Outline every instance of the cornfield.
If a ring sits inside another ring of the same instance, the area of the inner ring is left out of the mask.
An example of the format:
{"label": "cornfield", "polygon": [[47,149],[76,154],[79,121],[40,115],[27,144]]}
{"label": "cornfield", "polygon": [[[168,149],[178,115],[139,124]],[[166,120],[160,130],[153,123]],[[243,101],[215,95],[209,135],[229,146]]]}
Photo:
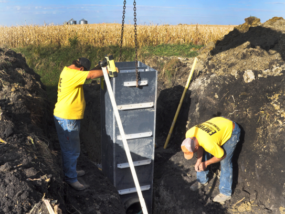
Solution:
{"label": "cornfield", "polygon": [[[89,24],[87,25],[59,25],[37,26],[32,25],[9,27],[0,26],[0,47],[4,46],[12,48],[23,47],[31,45],[42,46],[54,45],[65,46],[70,44],[70,39],[78,38],[75,40],[81,45],[86,45],[99,46],[120,45],[121,35],[121,24]],[[154,46],[162,44],[189,44],[189,43],[201,45],[205,45],[210,42],[214,42],[220,39],[234,28],[234,26],[212,25],[137,25],[137,32],[138,46]],[[134,29],[133,25],[125,25],[124,32],[123,46],[128,47],[135,47],[134,36]]]}

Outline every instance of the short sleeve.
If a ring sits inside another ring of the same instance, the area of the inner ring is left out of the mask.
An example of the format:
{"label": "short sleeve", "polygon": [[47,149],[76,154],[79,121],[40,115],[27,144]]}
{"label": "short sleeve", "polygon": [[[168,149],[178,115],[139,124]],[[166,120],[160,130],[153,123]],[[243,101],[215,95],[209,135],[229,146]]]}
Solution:
{"label": "short sleeve", "polygon": [[84,84],[88,75],[89,71],[78,71],[78,70],[74,73],[73,80],[77,86],[82,85]]}

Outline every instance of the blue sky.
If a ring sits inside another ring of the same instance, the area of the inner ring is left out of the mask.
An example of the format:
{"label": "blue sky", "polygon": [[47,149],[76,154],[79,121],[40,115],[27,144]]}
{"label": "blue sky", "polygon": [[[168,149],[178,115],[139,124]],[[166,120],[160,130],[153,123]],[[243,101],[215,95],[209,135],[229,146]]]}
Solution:
{"label": "blue sky", "polygon": [[[235,25],[243,23],[245,18],[249,16],[256,16],[263,22],[275,16],[282,16],[285,11],[285,1],[255,0],[200,0],[196,1],[186,0],[136,0],[137,4],[137,14],[138,24],[177,24],[181,23],[186,24],[220,24],[224,25],[233,24]],[[76,0],[0,0],[0,25],[5,26],[14,26],[27,24],[42,25],[46,23],[60,24],[72,18],[78,21],[83,18],[90,23],[121,23],[122,18],[123,0],[94,1],[88,0],[82,1]],[[133,23],[133,1],[127,1],[126,18],[126,23]]]}

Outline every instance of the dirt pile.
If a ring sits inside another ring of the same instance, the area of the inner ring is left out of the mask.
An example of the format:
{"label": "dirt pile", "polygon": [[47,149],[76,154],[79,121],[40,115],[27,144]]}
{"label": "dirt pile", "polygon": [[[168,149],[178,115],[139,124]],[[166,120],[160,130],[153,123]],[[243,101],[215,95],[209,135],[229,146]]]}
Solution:
{"label": "dirt pile", "polygon": [[259,75],[266,75],[266,73],[271,72],[279,75],[280,68],[282,70],[284,62],[284,47],[285,39],[284,35],[285,29],[285,20],[277,17],[270,20],[256,27],[250,27],[247,31],[239,30],[243,25],[237,27],[222,39],[216,43],[214,48],[212,48],[210,52],[202,54],[200,57],[206,67],[200,71],[204,73],[214,73],[218,75],[232,74],[237,77],[244,72],[244,67],[248,70],[252,70]]}
{"label": "dirt pile", "polygon": [[243,33],[248,31],[250,27],[256,27],[261,25],[260,19],[252,16],[250,17],[249,17],[245,19],[245,23],[236,27],[235,28],[241,32]]}
{"label": "dirt pile", "polygon": [[37,74],[31,69],[27,65],[24,58],[20,55],[10,50],[0,49],[0,107],[1,111],[0,118],[0,137],[4,142],[0,143],[0,193],[0,213],[27,213],[35,206],[34,212],[41,206],[41,200],[43,196],[53,199],[57,199],[59,203],[64,204],[60,199],[58,195],[63,194],[59,177],[59,168],[55,162],[55,157],[50,150],[53,146],[49,143],[48,136],[49,136],[48,127],[52,121],[49,115],[50,111],[48,102],[45,98],[45,92]]}
{"label": "dirt pile", "polygon": [[284,21],[283,17],[273,17],[273,18],[266,21],[263,25],[264,26],[273,26],[271,25],[275,26],[282,25],[282,21],[284,24],[283,20]]}
{"label": "dirt pile", "polygon": [[[285,109],[284,83],[285,63],[284,59],[285,29],[284,20],[280,18],[274,18],[263,24],[249,28],[244,32],[235,29],[215,44],[214,48],[208,53],[203,52],[199,57],[201,65],[196,70],[196,76],[190,87],[188,120],[178,120],[179,129],[175,129],[167,152],[160,149],[166,138],[165,133],[157,133],[159,146],[156,152],[156,161],[162,166],[156,170],[155,209],[156,213],[183,213],[283,213],[285,205],[285,190],[284,163]],[[191,192],[188,187],[196,180],[196,173],[194,169],[195,160],[185,161],[180,151],[181,135],[184,126],[188,128],[205,121],[216,115],[221,115],[236,121],[242,129],[241,139],[235,152],[234,161],[234,190],[231,201],[221,206],[210,201],[218,193],[219,177],[219,165],[212,165],[211,181],[207,187],[199,192]],[[178,105],[177,100],[168,96],[162,96],[161,102],[166,101]],[[166,112],[161,111],[157,113],[158,117],[166,117],[177,109],[174,108]],[[184,59],[184,64],[191,65],[193,60]],[[185,79],[178,85],[183,86]]]}
{"label": "dirt pile", "polygon": [[0,48],[0,194],[0,214],[28,213],[33,214],[37,213],[48,214],[46,207],[42,200],[43,197],[49,199],[53,207],[60,205],[57,213],[72,213],[76,212],[85,213],[125,213],[124,209],[120,201],[119,196],[115,189],[101,172],[82,153],[78,166],[87,171],[84,181],[91,185],[89,189],[80,193],[72,189],[62,181],[62,176],[60,150],[55,130],[53,118],[53,108],[50,103],[46,100],[46,93],[38,75],[31,69],[27,65],[24,57],[20,54],[15,53],[14,51]]}

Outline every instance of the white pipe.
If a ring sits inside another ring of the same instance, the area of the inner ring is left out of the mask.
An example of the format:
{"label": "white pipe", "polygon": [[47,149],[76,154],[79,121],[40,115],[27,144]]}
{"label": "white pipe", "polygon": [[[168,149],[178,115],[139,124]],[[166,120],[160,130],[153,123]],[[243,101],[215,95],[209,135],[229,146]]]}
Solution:
{"label": "white pipe", "polygon": [[102,67],[102,69],[107,88],[110,98],[113,108],[116,119],[119,129],[122,139],[124,146],[125,151],[131,171],[132,175],[135,185],[139,198],[139,199],[143,213],[144,214],[148,214],[147,208],[142,193],[139,183],[138,179],[134,166],[130,152],[129,147],[127,143],[126,137],[122,124],[115,99],[110,82],[106,67]]}

